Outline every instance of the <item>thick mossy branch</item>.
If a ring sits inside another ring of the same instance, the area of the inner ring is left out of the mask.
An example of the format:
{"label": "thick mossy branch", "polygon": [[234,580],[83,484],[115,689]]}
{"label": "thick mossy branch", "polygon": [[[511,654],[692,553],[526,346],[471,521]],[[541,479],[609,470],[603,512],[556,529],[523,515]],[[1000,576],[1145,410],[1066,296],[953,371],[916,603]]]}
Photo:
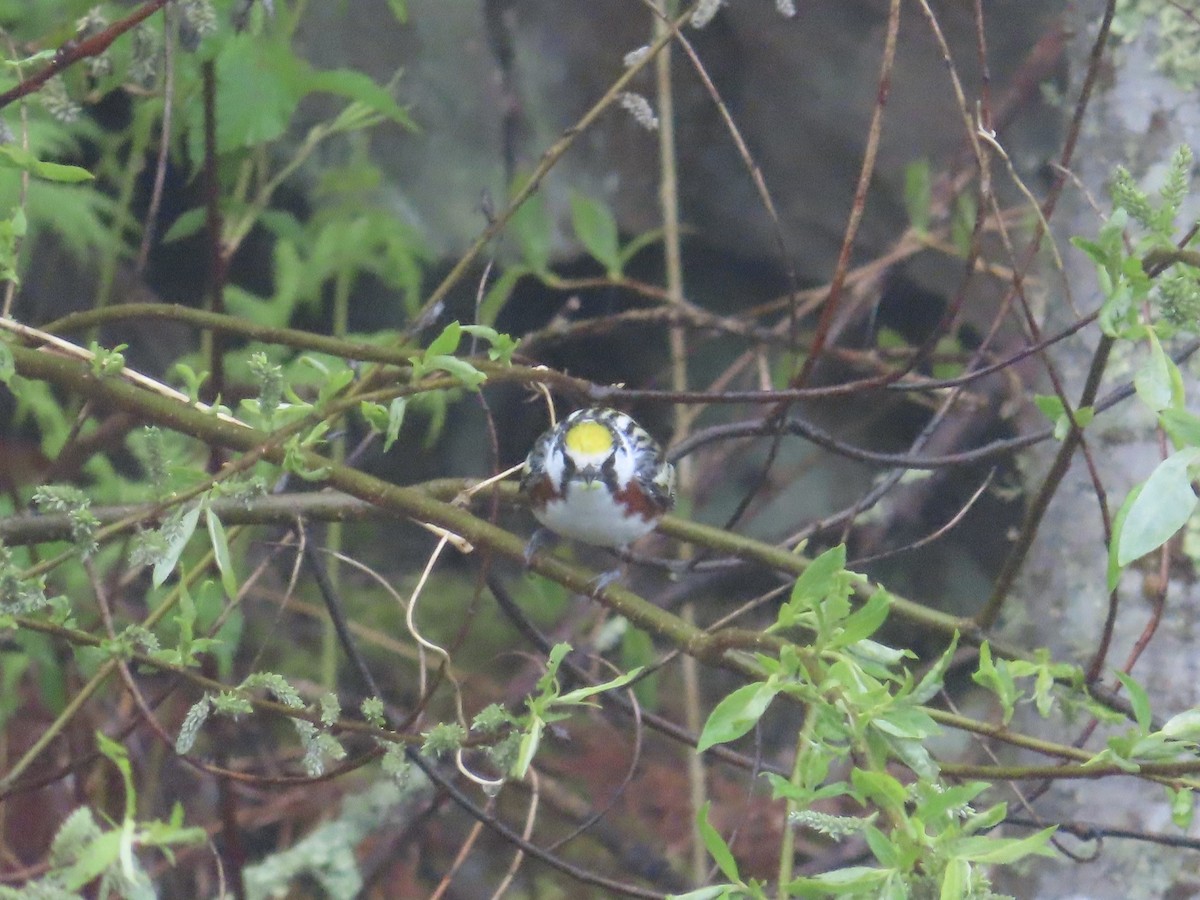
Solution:
{"label": "thick mossy branch", "polygon": [[[99,378],[85,365],[52,353],[15,346],[11,347],[16,370],[23,376],[46,381],[98,403],[118,407],[149,423],[171,428],[202,441],[281,464],[286,452],[280,435],[236,425],[114,378]],[[524,565],[525,539],[479,518],[453,501],[469,483],[452,478],[415,486],[399,486],[338,463],[309,449],[300,450],[305,466],[328,473],[324,482],[363,503],[388,513],[443,527],[473,543]],[[763,675],[747,650],[770,649],[747,631],[732,650],[727,635],[712,635],[618,585],[610,585],[595,595],[596,599],[639,627],[687,653],[754,679]],[[805,572],[808,558],[731,532],[668,516],[660,526],[664,534],[725,554],[734,555],[793,577]],[[898,597],[892,603],[893,614],[945,635],[948,641],[956,631],[975,644],[986,636],[970,622]],[[577,593],[592,595],[595,573],[547,554],[536,554],[529,568]],[[1014,659],[1030,658],[1021,649],[992,641],[994,656]],[[1127,713],[1126,705],[1114,697],[1097,695],[1099,701]],[[515,499],[516,485],[500,485],[496,488],[509,502]],[[863,601],[875,588],[865,581],[856,587],[856,595]],[[277,508],[261,505],[265,519],[281,514]],[[327,497],[312,501],[316,510],[321,503],[337,506],[337,501]],[[244,467],[244,459],[228,465]],[[356,507],[353,514],[366,514]]]}

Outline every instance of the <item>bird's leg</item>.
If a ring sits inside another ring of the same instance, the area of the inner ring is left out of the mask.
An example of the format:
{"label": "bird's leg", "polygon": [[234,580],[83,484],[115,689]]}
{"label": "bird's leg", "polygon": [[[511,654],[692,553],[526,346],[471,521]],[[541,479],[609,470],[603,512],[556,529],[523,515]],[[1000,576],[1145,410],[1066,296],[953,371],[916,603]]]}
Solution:
{"label": "bird's leg", "polygon": [[610,585],[622,579],[628,570],[628,562],[622,558],[616,567],[600,574],[589,583],[589,596],[595,597],[597,595]]}
{"label": "bird's leg", "polygon": [[557,534],[547,528],[539,527],[533,534],[526,545],[524,552],[524,563],[527,570],[531,567],[533,557],[541,549],[551,549],[557,544],[559,539]]}

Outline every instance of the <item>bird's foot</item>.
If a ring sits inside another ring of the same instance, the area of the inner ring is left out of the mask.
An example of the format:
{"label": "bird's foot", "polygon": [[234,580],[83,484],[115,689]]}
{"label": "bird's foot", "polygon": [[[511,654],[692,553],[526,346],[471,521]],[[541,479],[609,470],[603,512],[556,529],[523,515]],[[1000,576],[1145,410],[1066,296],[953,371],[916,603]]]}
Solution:
{"label": "bird's foot", "polygon": [[552,549],[558,542],[558,536],[552,531],[546,528],[539,527],[533,534],[526,545],[524,552],[524,563],[526,570],[530,569],[535,554],[541,549]]}
{"label": "bird's foot", "polygon": [[626,567],[622,566],[600,574],[589,583],[589,596],[595,597],[607,587],[614,583],[618,582],[624,574],[625,568]]}

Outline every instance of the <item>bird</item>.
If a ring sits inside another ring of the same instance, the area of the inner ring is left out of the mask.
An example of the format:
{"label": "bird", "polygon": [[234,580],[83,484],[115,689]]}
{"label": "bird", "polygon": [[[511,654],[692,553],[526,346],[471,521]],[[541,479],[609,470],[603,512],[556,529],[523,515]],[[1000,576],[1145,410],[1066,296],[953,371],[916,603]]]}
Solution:
{"label": "bird", "polygon": [[[623,548],[652,531],[675,503],[675,469],[652,436],[627,414],[610,408],[593,407],[577,410],[542,434],[535,442],[522,468],[520,485],[538,522],[552,533],[591,545],[615,549]],[[540,529],[525,552],[528,562],[544,534]]]}

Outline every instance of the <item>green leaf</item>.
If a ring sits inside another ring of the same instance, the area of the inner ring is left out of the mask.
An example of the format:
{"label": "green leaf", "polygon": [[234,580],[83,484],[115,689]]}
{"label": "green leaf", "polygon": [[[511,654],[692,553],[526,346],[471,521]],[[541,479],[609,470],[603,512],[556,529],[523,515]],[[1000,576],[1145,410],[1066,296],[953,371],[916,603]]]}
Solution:
{"label": "green leaf", "polygon": [[841,631],[831,645],[833,647],[845,646],[870,637],[880,628],[888,616],[892,603],[892,595],[883,588],[878,588],[863,606],[848,617],[843,624]]}
{"label": "green leaf", "polygon": [[929,229],[931,205],[931,178],[929,160],[921,159],[909,164],[905,170],[905,179],[904,196],[906,210],[912,227],[921,234],[926,234]]}
{"label": "green leaf", "polygon": [[1118,562],[1118,549],[1126,520],[1131,509],[1142,491],[1144,484],[1139,484],[1134,487],[1121,505],[1113,521],[1113,539],[1109,548],[1106,580],[1109,594],[1117,587],[1123,567]]}
{"label": "green leaf", "polygon": [[1161,546],[1185,525],[1199,501],[1192,488],[1188,468],[1200,455],[1200,448],[1189,447],[1175,453],[1161,462],[1143,485],[1127,514],[1118,541],[1117,564],[1123,567]]}
{"label": "green leaf", "polygon": [[155,587],[160,587],[175,568],[187,544],[190,540],[198,524],[200,513],[200,503],[194,503],[169,520],[162,530],[168,542],[163,557],[155,563],[152,576],[152,582]]}
{"label": "green leaf", "polygon": [[655,228],[637,235],[622,248],[620,258],[622,268],[632,260],[637,254],[650,245],[663,239],[663,232],[662,228]]}
{"label": "green leaf", "polygon": [[621,259],[617,223],[608,207],[581,194],[573,193],[570,198],[570,203],[573,229],[589,254],[602,264],[610,277],[619,277],[621,270]]}
{"label": "green leaf", "polygon": [[429,369],[439,369],[445,371],[457,380],[465,387],[471,390],[477,390],[487,380],[487,376],[465,360],[453,356],[439,355],[427,357],[424,362]]}
{"label": "green leaf", "polygon": [[727,844],[718,831],[709,823],[708,816],[712,801],[706,801],[696,815],[696,822],[706,848],[723,874],[732,882],[736,883],[741,882],[736,862]]}
{"label": "green leaf", "polygon": [[779,686],[769,682],[761,682],[744,686],[732,692],[716,705],[705,724],[697,744],[697,751],[702,752],[717,744],[727,743],[743,736],[755,726],[779,691]]}
{"label": "green leaf", "polygon": [[932,792],[918,804],[917,815],[927,823],[937,822],[943,819],[956,819],[978,795],[988,788],[985,782],[970,782],[962,785],[951,786]]}
{"label": "green leaf", "polygon": [[1161,730],[1163,735],[1174,739],[1190,741],[1196,743],[1200,743],[1200,708],[1194,707],[1169,718]]}
{"label": "green leaf", "polygon": [[1151,352],[1134,378],[1134,385],[1138,396],[1150,409],[1157,413],[1165,409],[1182,406],[1182,386],[1181,377],[1177,368],[1167,356],[1154,331],[1150,330],[1148,334]]}
{"label": "green leaf", "polygon": [[1009,864],[1030,855],[1054,857],[1056,852],[1048,845],[1056,830],[1053,826],[1020,839],[1011,839],[987,837],[966,838],[955,846],[955,855],[963,859],[986,865]]}
{"label": "green leaf", "polygon": [[796,580],[787,605],[789,613],[793,616],[803,611],[819,609],[821,601],[833,594],[840,585],[845,563],[845,545],[839,545],[824,552],[810,563]]}
{"label": "green leaf", "polygon": [[1075,236],[1070,238],[1070,243],[1078,249],[1085,253],[1096,265],[1102,267],[1106,266],[1109,261],[1109,254],[1104,245],[1096,241],[1085,238],[1081,236]]}
{"label": "green leaf", "polygon": [[390,92],[362,72],[346,69],[311,71],[303,81],[305,92],[324,92],[344,97],[357,102],[371,111],[411,130],[417,129],[405,109],[398,104]]}
{"label": "green leaf", "polygon": [[928,781],[936,780],[939,776],[939,767],[926,745],[924,739],[905,738],[884,734],[883,741],[889,751],[893,755],[922,779]]}
{"label": "green leaf", "polygon": [[897,813],[902,813],[904,805],[908,799],[908,791],[898,779],[884,771],[872,771],[856,768],[851,771],[851,782],[859,796],[874,802],[884,809]]}
{"label": "green leaf", "polygon": [[510,770],[510,776],[514,779],[519,780],[524,778],[536,754],[546,722],[541,718],[534,716],[531,720],[527,729],[522,735],[516,756]]}
{"label": "green leaf", "polygon": [[547,657],[546,670],[537,683],[537,689],[545,696],[550,696],[557,693],[557,673],[563,661],[571,651],[571,645],[565,642],[559,642],[553,646]]}
{"label": "green leaf", "polygon": [[517,284],[530,270],[524,266],[514,265],[505,269],[497,279],[486,292],[478,310],[478,320],[481,325],[494,325],[499,314],[509,300]]}
{"label": "green leaf", "polygon": [[557,699],[556,704],[579,704],[595,695],[622,687],[631,682],[641,674],[642,669],[640,667],[601,684],[579,688],[562,695]]}
{"label": "green leaf", "polygon": [[1194,817],[1195,799],[1191,790],[1185,788],[1176,791],[1168,787],[1168,794],[1170,798],[1171,814],[1173,823],[1182,830],[1187,831],[1190,827]]}
{"label": "green leaf", "polygon": [[952,213],[951,224],[951,241],[960,255],[964,257],[968,255],[973,235],[977,211],[977,204],[973,195],[967,191],[958,196]]}
{"label": "green leaf", "polygon": [[718,898],[728,898],[734,896],[730,891],[731,886],[726,884],[710,885],[680,894],[668,894],[669,900],[718,900]]}
{"label": "green leaf", "polygon": [[884,868],[894,869],[900,866],[901,862],[898,845],[877,827],[868,823],[863,830],[863,835],[868,847],[875,858]]}
{"label": "green leaf", "polygon": [[888,880],[893,874],[891,870],[860,866],[851,866],[814,876],[797,879],[788,884],[788,896],[809,897],[818,897],[855,894],[862,896],[879,896],[878,894],[866,892]]}
{"label": "green leaf", "polygon": [[392,400],[388,408],[387,422],[383,452],[387,452],[396,440],[404,419],[408,399],[404,397],[397,397]]}
{"label": "green leaf", "polygon": [[200,233],[206,223],[206,210],[202,207],[186,211],[177,217],[162,239],[162,243],[171,243]]}
{"label": "green leaf", "polygon": [[372,431],[382,434],[386,431],[388,423],[388,409],[381,404],[370,401],[360,401],[359,412]]}
{"label": "green leaf", "polygon": [[489,359],[511,365],[511,358],[520,343],[506,334],[498,332],[493,327],[482,325],[462,325],[462,330],[466,333],[486,341],[489,346],[488,353]]}
{"label": "green leaf", "polygon": [[463,331],[460,324],[457,320],[450,323],[435,337],[424,351],[423,356],[427,360],[435,356],[451,355],[456,352],[460,344]]}
{"label": "green leaf", "polygon": [[[652,637],[644,629],[631,627],[625,629],[621,636],[621,664],[623,668],[644,670],[646,666],[653,664],[658,656]],[[652,711],[656,710],[660,702],[659,692],[660,688],[659,674],[655,671],[641,678],[633,686],[633,691],[639,703],[646,709]]]}
{"label": "green leaf", "polygon": [[[310,68],[285,42],[245,33],[230,36],[218,52],[215,62],[217,85],[217,151],[220,156],[236,150],[267,144],[284,133],[302,95],[304,79]],[[192,159],[203,160],[203,104],[194,103],[189,126],[189,149]]]}
{"label": "green leaf", "polygon": [[960,900],[968,896],[971,869],[970,865],[965,859],[955,858],[948,861],[944,872],[939,896],[939,900]]}
{"label": "green leaf", "polygon": [[[1036,395],[1033,400],[1036,406],[1054,425],[1054,436],[1056,440],[1063,440],[1070,431],[1070,421],[1067,416],[1065,406],[1059,397],[1052,395]],[[1080,428],[1085,428],[1092,422],[1095,412],[1093,407],[1079,407],[1074,412],[1075,420]]]}
{"label": "green leaf", "polygon": [[77,183],[94,179],[93,175],[87,170],[80,167],[41,161],[29,151],[14,144],[1,144],[0,149],[0,168],[13,168],[28,172],[33,175],[44,180],[65,183]]}
{"label": "green leaf", "polygon": [[388,4],[389,8],[398,22],[404,25],[408,20],[408,16],[406,0],[388,0]]}
{"label": "green leaf", "polygon": [[0,382],[6,385],[10,385],[10,381],[15,374],[15,364],[11,350],[7,343],[0,341]]}
{"label": "green leaf", "polygon": [[935,665],[929,669],[907,699],[911,702],[921,704],[926,703],[936,695],[943,687],[945,675],[953,659],[959,639],[959,632],[956,630],[950,643]]}
{"label": "green leaf", "polygon": [[896,705],[871,717],[869,725],[886,733],[901,738],[923,740],[940,732],[940,728],[928,714],[915,707]]}
{"label": "green leaf", "polygon": [[68,891],[79,891],[120,860],[123,833],[117,829],[103,833],[92,840],[83,848],[74,862],[61,873],[60,877],[63,887]]}
{"label": "green leaf", "polygon": [[1176,449],[1181,449],[1186,446],[1200,446],[1200,416],[1181,408],[1170,408],[1162,410],[1159,414],[1159,423],[1170,437]]}
{"label": "green leaf", "polygon": [[537,275],[542,276],[549,272],[551,237],[551,225],[542,196],[535,194],[529,198],[515,211],[509,222],[509,229],[516,239],[526,266]]}
{"label": "green leaf", "polygon": [[972,814],[968,812],[967,816],[963,821],[962,829],[964,833],[972,833],[982,831],[988,831],[1001,823],[1007,815],[1007,803],[1000,802],[982,812]]}
{"label": "green leaf", "polygon": [[685,894],[668,894],[669,900],[717,900],[721,898],[730,898],[737,895],[730,892],[731,884],[709,884],[709,886],[692,890]]}
{"label": "green leaf", "polygon": [[1000,667],[994,666],[989,644],[985,641],[980,645],[979,656],[979,664],[976,672],[972,674],[972,680],[981,686],[993,692],[1001,704],[1003,712],[1003,722],[1007,725],[1011,719],[1019,693],[1010,670],[1003,662]]}
{"label": "green leaf", "polygon": [[238,591],[237,577],[232,564],[228,542],[224,526],[211,508],[205,503],[205,511],[206,524],[223,588],[227,597],[231,600],[236,598]]}
{"label": "green leaf", "polygon": [[1152,710],[1147,692],[1135,679],[1123,672],[1117,671],[1116,676],[1129,693],[1130,703],[1138,726],[1142,733],[1147,733],[1151,730],[1152,720]]}

